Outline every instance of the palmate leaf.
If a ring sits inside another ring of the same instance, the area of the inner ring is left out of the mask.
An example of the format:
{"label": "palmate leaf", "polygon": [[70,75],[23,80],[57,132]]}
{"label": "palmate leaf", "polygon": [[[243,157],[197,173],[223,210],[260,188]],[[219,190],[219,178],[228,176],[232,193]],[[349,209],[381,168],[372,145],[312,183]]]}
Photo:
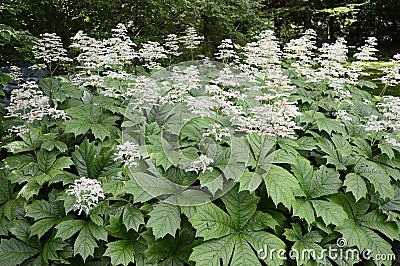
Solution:
{"label": "palmate leaf", "polygon": [[147,227],[152,228],[154,236],[157,238],[155,239],[161,238],[168,234],[174,237],[176,232],[180,227],[181,219],[180,214],[180,210],[179,206],[169,204],[161,202],[153,206],[153,210],[149,214],[150,217],[147,223]]}
{"label": "palmate leaf", "polygon": [[345,180],[343,185],[347,187],[345,192],[351,192],[357,201],[361,199],[362,198],[366,197],[367,193],[367,188],[364,180],[365,179],[360,176],[354,173],[350,173],[346,175]]}
{"label": "palmate leaf", "polygon": [[338,193],[340,188],[342,187],[342,182],[339,178],[340,176],[339,172],[338,172],[333,169],[327,168],[326,166],[322,165],[318,170],[314,172],[310,185],[310,190],[308,191],[308,195],[313,198],[317,198],[323,196]]}
{"label": "palmate leaf", "polygon": [[215,239],[204,243],[198,246],[193,248],[193,251],[189,258],[189,260],[196,262],[196,266],[200,266],[221,265],[221,261],[223,265],[229,265],[230,260],[235,246],[235,235],[229,235],[224,237]]}
{"label": "palmate leaf", "polygon": [[57,210],[52,208],[51,204],[48,202],[44,200],[34,200],[31,204],[26,207],[26,211],[27,211],[26,215],[33,218],[37,220],[45,218],[55,218],[62,213],[57,212],[59,211]]}
{"label": "palmate leaf", "polygon": [[81,230],[79,234],[74,243],[74,255],[75,257],[78,253],[82,257],[85,262],[89,256],[93,256],[94,252],[94,249],[98,246],[94,237],[90,230],[87,226],[84,226]]}
{"label": "palmate leaf", "polygon": [[[370,249],[371,253],[370,255],[372,259],[378,254],[391,254],[391,245],[372,230],[366,227],[358,225],[353,219],[349,219],[344,222],[342,226],[337,227],[335,230],[341,233],[346,240],[348,247],[357,247],[361,251],[365,249]],[[379,261],[385,265],[391,265],[391,261],[387,260],[388,261]]]}
{"label": "palmate leaf", "polygon": [[[284,242],[277,237],[267,232],[261,231],[268,227],[273,227],[277,225],[276,220],[269,215],[264,216],[262,212],[256,212],[256,207],[259,199],[247,191],[237,192],[239,188],[235,187],[234,189],[222,197],[222,199],[230,215],[227,214],[213,203],[204,204],[196,207],[196,213],[189,220],[195,229],[197,237],[203,237],[206,242],[193,248],[193,251],[189,259],[196,262],[196,265],[220,265],[220,261],[225,265],[261,265],[257,254],[263,250],[266,245],[270,248],[282,249],[286,248]],[[266,256],[265,260],[268,265],[278,265],[284,262],[275,256]]]}
{"label": "palmate leaf", "polygon": [[361,221],[361,225],[380,232],[391,240],[393,241],[394,239],[399,240],[400,236],[400,234],[398,226],[393,222],[388,222],[387,219],[386,215],[379,213],[379,211],[375,210],[374,210],[362,216]]}
{"label": "palmate leaf", "polygon": [[250,194],[246,191],[238,192],[238,186],[233,187],[228,193],[226,193],[222,199],[234,225],[237,230],[239,230],[245,226],[250,219],[255,213],[257,208],[257,204],[259,201],[259,197],[255,196],[254,194]]}
{"label": "palmate leaf", "polygon": [[144,217],[142,213],[137,207],[132,204],[127,204],[129,205],[126,205],[123,212],[123,216],[122,221],[125,226],[127,230],[132,229],[136,231],[138,231],[140,225],[144,224]]}
{"label": "palmate leaf", "polygon": [[220,238],[227,235],[231,234],[235,232],[235,226],[233,222],[229,216],[222,210],[213,203],[209,203],[196,207],[196,214],[189,219],[193,227],[196,228],[196,236],[205,238],[203,240],[208,240],[216,238]]}
{"label": "palmate leaf", "polygon": [[9,266],[14,265],[20,265],[24,261],[29,258],[40,252],[39,250],[33,247],[28,245],[23,242],[16,239],[1,239],[0,248],[0,264]]}
{"label": "palmate leaf", "polygon": [[310,201],[308,201],[302,198],[296,198],[296,199],[292,206],[293,208],[293,215],[296,216],[300,217],[300,218],[305,220],[308,224],[312,224],[315,220],[315,217],[314,210]]}
{"label": "palmate leaf", "polygon": [[83,176],[89,178],[96,178],[107,171],[111,169],[119,163],[114,161],[113,156],[114,152],[111,147],[99,147],[95,146],[95,142],[90,142],[86,139],[78,146],[72,154],[72,158],[75,165],[80,176]]}
{"label": "palmate leaf", "polygon": [[60,223],[56,226],[57,232],[55,237],[58,237],[62,239],[63,240],[65,240],[71,237],[85,226],[85,221],[79,220],[68,220]]}
{"label": "palmate leaf", "polygon": [[303,193],[298,180],[289,172],[285,169],[279,166],[271,165],[269,170],[264,176],[264,180],[268,195],[272,198],[273,202],[277,205],[281,202],[286,208],[290,209],[292,205],[295,200],[295,196],[303,194]]}
{"label": "palmate leaf", "polygon": [[134,253],[135,253],[133,241],[127,240],[117,240],[119,241],[112,242],[107,244],[107,248],[103,256],[107,256],[111,258],[111,265],[116,266],[121,264],[125,266],[126,266],[130,263],[134,263],[135,262],[135,258]]}
{"label": "palmate leaf", "polygon": [[293,224],[293,229],[286,229],[284,234],[288,240],[294,242],[292,249],[297,251],[301,256],[296,256],[297,264],[300,265],[306,265],[313,261],[318,261],[319,263],[323,262],[323,258],[319,258],[320,254],[323,254],[323,250],[322,246],[318,244],[323,238],[321,234],[317,231],[311,231],[303,235],[300,225],[296,224]]}
{"label": "palmate leaf", "polygon": [[58,238],[52,238],[47,242],[45,243],[42,250],[42,255],[43,259],[47,264],[49,260],[51,260],[55,261],[59,259],[59,254],[58,256],[57,251],[62,251],[67,244]]}
{"label": "palmate leaf", "polygon": [[[73,118],[64,122],[65,126],[65,133],[72,133],[76,136],[83,134],[86,134],[90,129],[94,136],[102,141],[107,137],[111,137],[111,132],[109,126],[113,124],[115,120],[114,116],[104,116],[104,121],[101,121],[100,116],[101,112],[100,110],[100,106],[89,104],[82,107],[73,107],[66,110],[67,114]],[[104,122],[102,124],[99,122]]]}
{"label": "palmate leaf", "polygon": [[35,223],[31,226],[31,229],[30,236],[32,236],[36,235],[40,238],[47,232],[57,223],[62,219],[58,218],[46,218],[41,220],[40,220]]}
{"label": "palmate leaf", "polygon": [[336,203],[331,202],[323,200],[311,200],[311,202],[315,210],[317,216],[322,218],[322,219],[326,225],[332,224],[338,226],[342,225],[344,221],[344,220],[348,219],[348,217],[346,213],[343,209],[343,207]]}
{"label": "palmate leaf", "polygon": [[147,249],[143,252],[146,257],[146,263],[153,265],[153,264],[162,265],[188,265],[188,260],[194,246],[196,246],[202,242],[200,239],[195,240],[195,233],[192,227],[186,219],[182,221],[181,227],[176,234],[175,237],[168,235],[163,238],[155,240],[150,231],[149,230],[140,235],[147,240],[146,241]]}
{"label": "palmate leaf", "polygon": [[382,167],[375,163],[362,158],[359,162],[355,165],[354,170],[355,173],[360,175],[368,180],[374,187],[375,191],[379,193],[381,198],[386,199],[386,198],[393,199],[394,197],[394,190],[391,184],[391,180],[389,175],[385,171]]}

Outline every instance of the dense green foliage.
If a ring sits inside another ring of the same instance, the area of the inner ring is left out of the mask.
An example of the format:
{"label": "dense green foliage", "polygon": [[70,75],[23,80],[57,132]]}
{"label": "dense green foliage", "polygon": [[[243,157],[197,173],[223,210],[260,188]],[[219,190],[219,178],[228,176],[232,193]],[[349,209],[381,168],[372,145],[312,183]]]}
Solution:
{"label": "dense green foliage", "polygon": [[[80,32],[72,41],[74,61],[69,60],[61,47],[49,49],[59,43],[53,35],[43,35],[34,48],[37,61],[45,62],[53,74],[37,83],[24,83],[22,89],[14,91],[2,125],[0,176],[0,265],[61,265],[65,264],[110,265],[279,265],[286,263],[301,265],[352,265],[358,262],[391,265],[393,242],[400,239],[399,175],[400,165],[399,129],[400,99],[395,97],[376,97],[361,89],[377,85],[363,79],[357,67],[362,66],[362,61],[345,66],[347,48],[343,40],[316,50],[311,31],[281,51],[271,31],[264,31],[256,39],[239,50],[226,42],[218,57],[224,62],[213,63],[208,60],[186,62],[173,66],[167,64],[181,58],[198,56],[194,43],[202,38],[189,38],[177,51],[184,53],[172,61],[160,44],[142,43],[133,51],[124,27],[120,25],[107,40],[92,39]],[[323,252],[331,248],[363,254],[369,249],[369,256],[335,258]],[[281,251],[296,250],[301,253],[311,249],[317,253],[290,258],[277,252],[262,254],[272,250]],[[62,64],[68,75],[53,75],[55,67]],[[385,86],[398,85],[399,77],[391,75]],[[391,61],[392,71],[399,71],[399,57]],[[374,260],[380,255],[387,260]]]}

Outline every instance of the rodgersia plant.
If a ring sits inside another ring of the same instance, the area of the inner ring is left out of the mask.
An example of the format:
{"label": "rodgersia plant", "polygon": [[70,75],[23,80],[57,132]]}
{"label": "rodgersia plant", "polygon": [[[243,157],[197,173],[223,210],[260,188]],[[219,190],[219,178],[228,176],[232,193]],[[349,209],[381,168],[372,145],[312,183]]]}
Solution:
{"label": "rodgersia plant", "polygon": [[[363,79],[367,61],[377,58],[375,39],[368,38],[365,45],[359,48],[352,63],[348,62],[348,48],[344,38],[317,48],[315,31],[308,30],[299,38],[281,46],[273,31],[264,31],[241,49],[228,40],[223,40],[216,57],[227,64],[203,60],[167,66],[167,57],[183,60],[186,47],[196,58],[195,49],[203,40],[192,27],[183,36],[172,35],[160,42],[134,43],[123,24],[119,24],[105,39],[95,39],[80,31],[72,40],[71,53],[76,56],[68,75],[45,79],[37,84],[27,83],[13,93],[4,125],[8,130],[24,124],[30,131],[2,138],[0,170],[0,265],[62,265],[66,264],[121,265],[296,265],[352,265],[365,263],[391,265],[394,245],[400,239],[399,178],[400,139],[399,134],[400,98],[386,95],[376,97],[361,89],[377,85]],[[385,87],[398,84],[398,54],[387,68],[383,68],[381,80]],[[55,38],[54,49],[46,48],[61,59],[66,55]],[[42,61],[50,60],[42,50],[37,57]],[[383,255],[387,260],[375,260]]]}
{"label": "rodgersia plant", "polygon": [[101,183],[97,180],[85,178],[85,176],[75,180],[73,185],[69,186],[71,188],[66,190],[67,194],[76,197],[74,207],[79,210],[78,215],[80,215],[83,211],[87,215],[89,215],[90,211],[98,204],[100,199],[104,199],[103,191],[101,187]]}

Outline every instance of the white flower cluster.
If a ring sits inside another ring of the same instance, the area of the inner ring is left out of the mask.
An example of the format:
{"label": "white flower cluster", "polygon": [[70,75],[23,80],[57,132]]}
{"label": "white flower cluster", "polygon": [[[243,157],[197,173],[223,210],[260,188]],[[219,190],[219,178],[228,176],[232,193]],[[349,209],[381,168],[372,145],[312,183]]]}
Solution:
{"label": "white flower cluster", "polygon": [[96,206],[101,198],[104,199],[105,197],[102,190],[101,183],[97,180],[84,177],[75,180],[73,185],[71,185],[69,189],[66,190],[67,194],[75,197],[76,199],[74,207],[79,210],[79,216],[83,211],[87,216],[92,209]]}
{"label": "white flower cluster", "polygon": [[400,147],[400,142],[399,142],[394,138],[388,136],[384,136],[384,139],[386,143],[394,147]]}
{"label": "white flower cluster", "polygon": [[374,61],[378,60],[375,56],[376,52],[379,50],[375,48],[377,44],[377,39],[374,37],[370,37],[365,41],[365,45],[361,47],[357,47],[360,52],[354,54],[353,56],[357,59],[361,61]]}
{"label": "white flower cluster", "polygon": [[49,66],[55,62],[62,62],[71,61],[71,59],[67,57],[67,50],[63,48],[62,41],[61,43],[61,38],[54,33],[50,34],[51,33],[45,33],[40,35],[40,38],[35,41],[35,45],[33,47],[33,51],[34,55],[37,60],[41,60]]}
{"label": "white flower cluster", "polygon": [[21,81],[23,77],[23,74],[20,68],[16,66],[11,66],[10,69],[10,71],[9,75],[14,82],[19,83],[19,81]]}
{"label": "white flower cluster", "polygon": [[300,128],[293,119],[301,114],[298,110],[298,108],[294,102],[288,102],[287,98],[282,98],[270,103],[264,103],[260,106],[255,106],[250,108],[250,114],[247,116],[240,116],[237,118],[238,126],[238,131],[243,131],[249,133],[254,132],[260,135],[275,136],[286,137],[294,139],[295,129]]}
{"label": "white flower cluster", "polygon": [[157,42],[149,41],[141,45],[143,46],[139,49],[138,53],[141,59],[145,60],[145,62],[146,62],[144,66],[150,69],[157,69],[161,68],[161,64],[156,60],[164,59],[168,57],[167,52],[161,44]]}
{"label": "white flower cluster", "polygon": [[239,57],[234,49],[233,43],[231,39],[224,39],[221,44],[216,48],[218,48],[218,52],[215,54],[216,58],[224,61],[227,60],[231,60],[235,61],[239,59]]}
{"label": "white flower cluster", "polygon": [[315,46],[316,40],[316,32],[311,29],[305,31],[304,35],[298,39],[293,39],[288,42],[283,49],[285,50],[284,56],[285,58],[292,59],[291,66],[302,75],[307,76],[311,76],[314,71],[312,67],[311,63],[315,56],[314,51],[318,48]]}
{"label": "white flower cluster", "polygon": [[[12,117],[21,119],[27,123],[31,123],[35,121],[41,121],[46,115],[55,119],[61,119],[65,120],[69,118],[68,117],[64,110],[58,110],[50,106],[48,97],[44,95],[42,91],[38,90],[38,85],[34,82],[27,82],[22,84],[20,89],[16,89],[12,91],[10,103],[6,108],[8,112],[6,117]],[[20,126],[22,127],[15,128],[12,131],[16,133],[25,133],[24,126]]]}
{"label": "white flower cluster", "polygon": [[170,34],[166,37],[164,45],[166,48],[166,53],[175,56],[179,56],[183,53],[179,52],[178,53],[179,48],[179,44],[178,37],[176,34]]}
{"label": "white flower cluster", "polygon": [[378,78],[382,83],[383,85],[388,86],[397,86],[400,82],[400,54],[396,54],[391,61],[394,64],[390,67],[385,67],[378,70],[384,71],[382,72],[386,75],[384,75],[380,78]]}
{"label": "white flower cluster", "polygon": [[367,117],[368,120],[365,126],[364,126],[366,131],[371,132],[377,133],[378,132],[383,132],[387,130],[389,125],[388,121],[384,120],[379,120],[379,117],[375,115],[371,115]]}
{"label": "white flower cluster", "polygon": [[130,106],[134,108],[138,108],[139,111],[146,110],[150,110],[154,106],[159,105],[160,91],[161,89],[155,80],[150,77],[144,76],[138,76],[135,80],[135,82],[130,85],[127,89],[126,94],[127,97],[134,97],[130,102]]}
{"label": "white flower cluster", "polygon": [[126,141],[122,144],[117,146],[117,150],[118,150],[116,154],[114,154],[114,160],[117,161],[122,161],[126,167],[135,167],[139,166],[135,159],[140,159],[141,157],[139,150],[138,151],[139,146],[130,141]]}
{"label": "white flower cluster", "polygon": [[98,74],[107,69],[114,69],[131,63],[131,60],[137,57],[134,47],[136,46],[127,34],[127,30],[123,24],[118,24],[116,28],[112,30],[113,34],[110,38],[103,40],[97,40],[80,31],[73,37],[71,39],[73,43],[69,46],[78,50],[81,52],[74,59],[80,64],[78,67],[81,71],[74,76],[72,81],[76,84],[84,87],[88,86],[101,87],[104,82],[104,77]]}
{"label": "white flower cluster", "polygon": [[[277,71],[280,72],[280,58],[281,54],[280,48],[273,31],[271,30],[267,30],[260,33],[257,37],[257,41],[248,43],[246,45],[243,49],[243,54],[245,57],[245,62],[247,66],[243,68],[254,66],[256,67],[251,69],[250,73],[254,73],[251,75],[255,75],[264,80],[276,76]],[[258,70],[261,68],[261,71]]]}
{"label": "white flower cluster", "polygon": [[381,99],[383,99],[383,103],[378,103],[377,106],[383,114],[384,119],[388,122],[388,126],[392,129],[397,133],[400,133],[400,99],[399,97],[391,96],[385,96]]}
{"label": "white flower cluster", "polygon": [[184,101],[184,96],[188,94],[192,89],[197,89],[200,85],[200,73],[198,68],[194,64],[189,66],[182,69],[180,67],[176,66],[172,68],[172,73],[170,79],[171,86],[172,88],[160,99],[162,103],[167,103],[172,104]]}
{"label": "white flower cluster", "polygon": [[347,121],[351,121],[352,119],[347,112],[347,110],[337,110],[337,112],[335,112],[336,119],[340,121],[340,120]]}
{"label": "white flower cluster", "polygon": [[195,28],[193,27],[188,27],[185,31],[185,35],[181,37],[181,40],[184,45],[184,47],[191,50],[197,48],[203,40],[204,38],[203,36],[199,36],[197,33]]}
{"label": "white flower cluster", "polygon": [[214,140],[217,141],[222,141],[224,137],[229,137],[232,135],[229,133],[229,129],[225,127],[222,127],[221,124],[217,123],[216,123],[208,125],[210,127],[204,134],[203,132],[203,137],[214,137]]}
{"label": "white flower cluster", "polygon": [[198,157],[200,158],[192,162],[190,166],[185,170],[186,172],[193,171],[197,174],[198,174],[200,170],[203,174],[204,173],[208,170],[209,171],[213,171],[213,167],[209,166],[212,162],[213,164],[213,159],[206,156],[206,155],[203,154]]}

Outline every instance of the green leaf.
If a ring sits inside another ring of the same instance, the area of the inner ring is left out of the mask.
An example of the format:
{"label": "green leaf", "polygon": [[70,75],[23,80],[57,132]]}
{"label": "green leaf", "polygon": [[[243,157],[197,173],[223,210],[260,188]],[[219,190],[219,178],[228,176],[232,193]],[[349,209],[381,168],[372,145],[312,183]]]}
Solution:
{"label": "green leaf", "polygon": [[279,226],[279,223],[274,218],[271,214],[262,212],[260,211],[256,211],[256,213],[250,218],[248,222],[245,226],[244,230],[249,231],[258,231],[263,230],[267,228],[271,228],[273,229],[277,226]]}
{"label": "green leaf", "polygon": [[34,247],[38,244],[37,239],[33,238],[32,239],[29,237],[30,233],[30,223],[24,220],[14,220],[13,222],[12,220],[12,225],[9,230],[15,237],[27,244]]}
{"label": "green leaf", "polygon": [[73,133],[75,136],[76,138],[78,135],[85,134],[90,130],[91,126],[89,123],[77,120],[68,120],[64,122],[65,126],[65,132],[68,133]]}
{"label": "green leaf", "polygon": [[90,127],[90,128],[92,132],[95,137],[96,138],[102,141],[107,137],[111,137],[111,133],[109,129],[106,127],[100,124],[92,124]]}
{"label": "green leaf", "polygon": [[196,237],[202,237],[206,240],[216,238],[220,238],[227,235],[231,234],[235,232],[235,226],[230,217],[222,210],[213,203],[209,203],[195,207],[197,212],[197,213],[189,219],[192,225],[196,230]]}
{"label": "green leaf", "polygon": [[207,187],[207,188],[211,193],[213,196],[219,190],[223,190],[224,181],[222,176],[220,172],[216,171],[212,171],[212,172],[207,171],[207,172],[199,174],[198,179],[200,181],[201,187]]}
{"label": "green leaf", "polygon": [[31,199],[34,195],[38,195],[41,188],[41,185],[38,184],[35,179],[31,179],[22,187],[18,194],[19,197],[22,197],[26,199],[27,200]]}
{"label": "green leaf", "polygon": [[180,210],[179,206],[169,204],[160,202],[154,206],[152,211],[150,211],[149,215],[150,217],[147,223],[147,226],[152,228],[153,234],[156,238],[156,239],[161,238],[168,234],[175,237],[176,230],[180,228],[181,219],[180,214]]}
{"label": "green leaf", "polygon": [[268,195],[272,198],[273,202],[277,205],[281,203],[289,209],[292,205],[295,200],[295,195],[299,194],[302,190],[298,181],[292,174],[285,169],[279,166],[271,165],[270,170],[264,175],[264,180]]}
{"label": "green leaf", "polygon": [[293,215],[305,220],[309,225],[313,223],[315,221],[315,217],[314,210],[311,203],[310,202],[305,200],[302,198],[296,198],[296,199],[292,206],[293,206]]}
{"label": "green leaf", "polygon": [[[277,251],[280,250],[286,250],[286,245],[281,239],[274,235],[270,233],[262,231],[254,232],[245,231],[241,234],[246,241],[250,244],[252,248],[256,253],[256,255],[260,257],[260,259],[264,260],[266,264],[274,266],[283,265],[284,261],[279,255],[278,257],[278,251],[271,254],[265,254],[264,250],[265,251],[269,251],[273,249]],[[265,256],[267,258],[262,258]],[[267,248],[267,250],[264,249]],[[246,265],[248,264],[243,264]]]}
{"label": "green leaf", "polygon": [[357,202],[359,199],[366,197],[367,193],[367,188],[364,179],[360,176],[354,173],[350,173],[346,175],[345,180],[343,185],[346,186],[346,192],[351,192],[354,196]]}
{"label": "green leaf", "polygon": [[346,134],[346,132],[344,128],[339,121],[338,121],[334,119],[323,117],[315,119],[315,120],[319,130],[321,131],[325,131],[329,134],[333,133],[332,132],[332,131],[340,133]]}
{"label": "green leaf", "polygon": [[139,226],[143,224],[145,224],[144,219],[144,217],[142,213],[136,206],[132,204],[127,204],[124,209],[122,221],[125,226],[127,230],[132,229],[136,231],[137,233],[139,230]]}
{"label": "green leaf", "polygon": [[14,154],[33,150],[32,147],[25,142],[23,141],[13,141],[3,146],[8,150],[8,151]]}
{"label": "green leaf", "polygon": [[94,143],[90,143],[87,139],[81,143],[79,147],[78,146],[72,154],[72,156],[73,160],[78,171],[80,176],[86,177],[88,178],[92,178],[92,169],[94,165],[95,157],[95,148]]}
{"label": "green leaf", "polygon": [[85,224],[85,228],[88,228],[93,237],[97,240],[100,240],[107,241],[107,237],[108,235],[106,230],[103,226],[99,226],[94,223],[95,222],[90,221]]}
{"label": "green leaf", "polygon": [[261,264],[257,256],[254,252],[248,241],[247,241],[245,236],[243,236],[239,235],[236,239],[235,247],[231,261],[230,265],[234,266],[247,265],[252,265],[256,266],[257,265],[261,266]]}
{"label": "green leaf", "polygon": [[257,204],[260,198],[252,194],[247,191],[238,192],[237,185],[227,193],[222,197],[222,201],[223,201],[228,212],[235,226],[236,230],[241,230],[246,225],[249,220],[255,213],[257,208]]}
{"label": "green leaf", "polygon": [[392,199],[394,198],[394,190],[391,184],[390,176],[386,173],[384,169],[377,164],[373,162],[368,161],[365,159],[361,159],[354,168],[354,172],[364,177],[371,182],[374,187],[375,191],[378,192],[383,199],[387,198]]}
{"label": "green leaf", "polygon": [[260,174],[253,172],[246,172],[240,177],[239,182],[240,184],[239,191],[244,191],[246,190],[252,192],[256,190],[262,182],[263,180],[262,176]]}
{"label": "green leaf", "polygon": [[111,258],[111,264],[115,266],[122,264],[122,265],[126,266],[130,263],[134,263],[134,255],[135,251],[134,249],[133,242],[129,240],[120,240],[118,241],[112,242],[107,244],[107,248],[103,256],[107,256]]}
{"label": "green leaf", "polygon": [[332,194],[338,193],[340,188],[342,187],[342,182],[339,178],[340,176],[339,172],[322,165],[318,170],[314,172],[311,182],[309,184],[309,190],[305,192],[312,198],[316,198]]}
{"label": "green leaf", "polygon": [[94,237],[89,227],[84,225],[75,241],[74,246],[74,255],[75,257],[78,253],[82,257],[84,261],[90,256],[94,256],[94,249],[98,246]]}
{"label": "green leaf", "polygon": [[338,226],[339,226],[343,223],[345,219],[348,219],[348,217],[342,206],[332,202],[321,200],[312,200],[311,202],[315,210],[317,217],[321,217],[325,224],[327,225],[332,224]]}
{"label": "green leaf", "polygon": [[37,159],[39,168],[45,173],[50,169],[52,165],[56,160],[56,158],[58,154],[58,152],[54,151],[50,152],[46,150],[42,149],[37,153]]}
{"label": "green leaf", "polygon": [[361,218],[361,225],[380,232],[391,240],[393,241],[394,239],[399,240],[400,236],[399,230],[395,222],[388,222],[387,219],[386,215],[379,213],[379,211],[375,210],[368,213]]}
{"label": "green leaf", "polygon": [[37,220],[45,218],[53,218],[58,216],[56,211],[51,207],[50,203],[44,200],[34,200],[31,204],[26,207],[26,211],[27,211],[26,215],[33,218]]}
{"label": "green leaf", "polygon": [[67,243],[66,243],[61,240],[57,238],[52,238],[44,244],[42,251],[42,255],[45,262],[48,263],[49,260],[55,261],[59,260],[60,256],[57,253],[57,251],[61,251],[64,250],[65,246],[67,246]]}
{"label": "green leaf", "polygon": [[19,265],[27,259],[39,253],[39,250],[28,245],[18,240],[14,239],[1,239],[0,248],[0,265]]}
{"label": "green leaf", "polygon": [[32,236],[36,235],[40,238],[47,232],[57,223],[62,219],[56,218],[45,218],[34,223],[31,228],[30,236]]}
{"label": "green leaf", "polygon": [[319,258],[320,254],[323,254],[323,248],[318,244],[322,239],[322,237],[319,232],[315,231],[311,231],[306,234],[296,241],[291,249],[295,250],[299,252],[299,254],[304,254],[304,256],[299,256],[296,258],[298,265],[308,265],[306,264],[310,262],[310,260],[321,262],[325,262]]}
{"label": "green leaf", "polygon": [[57,230],[56,236],[54,237],[58,237],[62,239],[63,240],[65,240],[71,237],[85,226],[85,221],[79,220],[68,220],[60,223],[55,227]]}
{"label": "green leaf", "polygon": [[190,261],[196,262],[196,266],[200,266],[221,265],[228,265],[235,246],[235,239],[234,235],[229,235],[224,237],[208,241],[200,245],[193,248],[193,251],[189,258]]}

